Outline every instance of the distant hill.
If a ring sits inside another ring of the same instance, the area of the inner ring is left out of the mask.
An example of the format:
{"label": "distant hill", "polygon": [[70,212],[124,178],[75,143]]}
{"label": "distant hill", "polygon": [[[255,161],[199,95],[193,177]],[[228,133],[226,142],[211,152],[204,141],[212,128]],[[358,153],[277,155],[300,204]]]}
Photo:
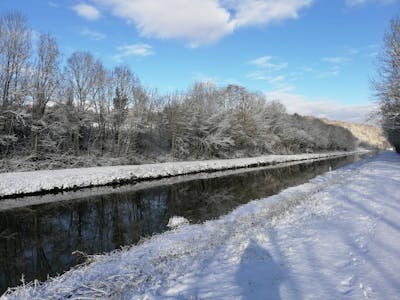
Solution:
{"label": "distant hill", "polygon": [[359,140],[360,146],[371,146],[376,147],[380,149],[385,149],[391,146],[390,145],[387,140],[382,129],[376,126],[365,124],[358,124],[347,122],[330,120],[328,119],[320,119],[328,124],[339,126],[347,129]]}

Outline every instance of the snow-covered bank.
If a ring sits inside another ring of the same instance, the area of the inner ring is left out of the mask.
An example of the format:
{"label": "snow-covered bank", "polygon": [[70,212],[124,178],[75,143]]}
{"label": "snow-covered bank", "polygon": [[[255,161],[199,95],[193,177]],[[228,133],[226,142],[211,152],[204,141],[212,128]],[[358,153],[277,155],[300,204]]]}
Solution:
{"label": "snow-covered bank", "polygon": [[308,160],[343,156],[358,152],[335,152],[315,154],[285,155],[272,155],[250,158],[180,162],[122,166],[83,168],[56,170],[4,173],[0,174],[0,199],[9,196],[37,193],[55,190],[64,190],[96,186],[101,186],[114,183],[131,182],[176,176],[204,172],[209,172],[232,169],[267,165],[285,162]]}
{"label": "snow-covered bank", "polygon": [[11,294],[3,295],[4,299],[122,298],[127,299],[221,299],[397,299],[400,288],[400,193],[395,192],[400,188],[400,156],[390,151],[352,165],[320,176],[306,184],[288,189],[275,196],[249,203],[237,209],[227,216],[199,225],[187,225],[183,222],[177,229],[154,237],[138,246],[101,256],[93,256],[89,265],[68,272],[39,286],[21,287]]}
{"label": "snow-covered bank", "polygon": [[65,191],[58,193],[46,193],[38,195],[25,195],[18,197],[14,197],[4,198],[0,200],[0,212],[6,210],[35,205],[75,200],[116,193],[130,193],[138,191],[146,190],[158,187],[164,187],[191,181],[213,179],[221,177],[233,176],[241,174],[256,172],[263,170],[271,170],[271,172],[277,169],[282,169],[289,168],[296,165],[307,164],[311,164],[323,161],[351,160],[355,156],[345,156],[347,157],[312,159],[301,161],[294,161],[259,167],[253,167],[225,170],[210,172],[204,172],[170,177],[154,180],[147,180],[138,182],[131,184],[122,185],[117,187],[108,185]]}

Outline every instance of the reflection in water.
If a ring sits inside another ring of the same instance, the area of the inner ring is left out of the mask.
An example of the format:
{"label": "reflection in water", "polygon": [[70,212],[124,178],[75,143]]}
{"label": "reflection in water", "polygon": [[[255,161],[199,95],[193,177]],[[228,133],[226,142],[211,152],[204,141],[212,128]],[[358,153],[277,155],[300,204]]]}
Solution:
{"label": "reflection in water", "polygon": [[182,182],[167,186],[154,187],[146,190],[109,194],[71,201],[54,203],[21,208],[0,212],[0,294],[8,287],[20,284],[22,273],[28,282],[36,278],[40,280],[61,273],[84,260],[81,256],[71,254],[77,250],[89,254],[108,252],[125,245],[135,244],[143,237],[167,230],[166,224],[171,216],[182,216],[195,223],[218,217],[229,212],[234,208],[251,200],[261,198],[275,194],[284,188],[301,184],[320,174],[358,160],[356,156],[290,166],[285,168],[263,169],[226,176]]}

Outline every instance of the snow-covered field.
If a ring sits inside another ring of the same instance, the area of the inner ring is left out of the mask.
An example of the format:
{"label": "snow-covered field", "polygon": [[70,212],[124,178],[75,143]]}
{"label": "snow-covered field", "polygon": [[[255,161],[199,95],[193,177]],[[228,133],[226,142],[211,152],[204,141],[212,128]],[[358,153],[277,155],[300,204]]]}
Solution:
{"label": "snow-covered field", "polygon": [[274,164],[284,162],[299,161],[311,159],[317,159],[349,155],[349,154],[358,152],[335,152],[315,154],[285,155],[272,155],[250,158],[180,162],[175,162],[137,165],[83,168],[22,172],[0,173],[0,198],[15,195],[29,194],[54,190],[54,189],[63,190],[105,185],[113,183],[118,183],[128,181],[132,182],[152,179],[169,177],[203,172],[207,172]]}
{"label": "snow-covered field", "polygon": [[250,202],[222,218],[197,225],[190,225],[181,218],[171,220],[174,230],[156,236],[139,245],[105,255],[91,257],[88,265],[70,271],[41,285],[33,284],[19,288],[10,294],[3,295],[3,299],[95,299],[102,298],[125,299],[367,299],[398,299],[400,292],[400,186],[400,156],[392,152],[387,152],[377,156],[317,177],[308,183],[285,190],[279,194],[265,199]]}

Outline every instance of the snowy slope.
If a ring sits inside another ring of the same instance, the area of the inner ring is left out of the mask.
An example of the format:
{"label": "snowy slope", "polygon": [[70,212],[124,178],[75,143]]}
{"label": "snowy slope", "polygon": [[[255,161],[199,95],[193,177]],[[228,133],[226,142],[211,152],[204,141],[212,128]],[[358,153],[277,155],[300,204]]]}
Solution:
{"label": "snowy slope", "polygon": [[250,158],[180,162],[176,162],[127,166],[122,166],[100,167],[53,170],[48,170],[24,172],[0,173],[0,198],[13,195],[18,195],[48,191],[56,189],[63,190],[95,186],[99,186],[127,181],[136,181],[160,178],[211,171],[217,171],[231,169],[273,164],[283,162],[298,161],[310,159],[324,158],[348,155],[356,152],[333,152],[329,153],[292,155],[272,155]]}
{"label": "snowy slope", "polygon": [[248,203],[222,218],[197,225],[189,225],[184,222],[175,230],[156,236],[140,245],[105,255],[91,257],[91,264],[68,272],[37,287],[31,285],[17,289],[12,294],[4,295],[2,299],[63,299],[67,298],[166,299],[392,299],[398,299],[400,292],[400,208],[400,156],[389,151],[375,157],[315,178],[306,184],[287,189],[277,195]]}

